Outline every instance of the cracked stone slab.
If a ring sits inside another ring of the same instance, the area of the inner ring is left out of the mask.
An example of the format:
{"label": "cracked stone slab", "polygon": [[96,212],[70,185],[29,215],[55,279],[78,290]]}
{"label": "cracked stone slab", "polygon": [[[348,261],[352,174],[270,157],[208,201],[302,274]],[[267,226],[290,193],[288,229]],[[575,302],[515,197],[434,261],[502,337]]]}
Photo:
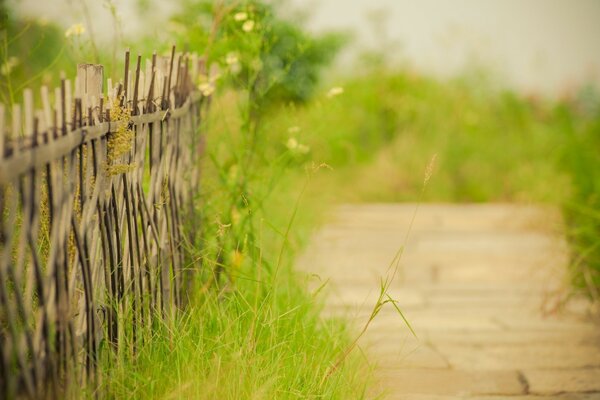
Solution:
{"label": "cracked stone slab", "polygon": [[600,396],[600,368],[586,368],[582,369],[546,369],[522,371],[529,384],[529,389],[531,393],[542,394],[555,394],[567,392],[597,392]]}
{"label": "cracked stone slab", "polygon": [[378,376],[391,393],[395,391],[408,394],[420,394],[466,396],[481,395],[513,395],[524,394],[524,389],[516,371],[469,371],[442,369],[436,370],[412,369],[380,369]]}
{"label": "cracked stone slab", "polygon": [[385,398],[387,400],[468,400],[548,400],[600,400],[600,393],[573,393],[553,395],[543,396],[545,395],[533,395],[499,396],[489,395],[479,396],[469,396],[471,395],[461,396],[433,395],[408,394],[388,393]]}
{"label": "cracked stone slab", "polygon": [[489,344],[484,346],[478,345],[449,345],[437,344],[438,351],[444,355],[452,367],[464,369],[528,369],[538,368],[542,369],[555,368],[569,368],[576,369],[588,367],[600,367],[600,347],[592,345],[572,345],[568,342],[557,345],[538,344],[534,341],[525,346],[518,346]]}

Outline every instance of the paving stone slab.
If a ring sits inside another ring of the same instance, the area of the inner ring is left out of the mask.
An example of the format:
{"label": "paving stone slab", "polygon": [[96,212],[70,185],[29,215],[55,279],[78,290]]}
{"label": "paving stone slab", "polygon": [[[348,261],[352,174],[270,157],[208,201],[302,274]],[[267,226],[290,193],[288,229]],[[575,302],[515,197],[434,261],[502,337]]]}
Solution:
{"label": "paving stone slab", "polygon": [[[378,382],[370,389],[373,396],[387,391],[389,399],[436,400],[458,399],[517,400],[553,399],[566,400],[600,400],[600,325],[585,316],[590,304],[585,302],[548,315],[566,281],[568,254],[559,210],[555,208],[504,204],[427,204],[420,207],[401,259],[397,277],[389,289],[420,338],[413,338],[401,317],[391,308],[382,310],[359,343],[376,365]],[[380,278],[386,275],[391,261],[402,245],[415,210],[416,204],[341,205],[333,214],[329,223],[319,231],[298,263],[314,290],[329,278],[329,283],[323,293],[329,295],[323,318],[342,315],[350,319],[358,332],[366,321],[378,292]]]}
{"label": "paving stone slab", "polygon": [[389,393],[385,397],[386,400],[600,400],[600,393],[577,393],[553,395],[514,395],[509,396],[505,395],[499,396],[468,396],[456,396],[434,395],[406,394]]}
{"label": "paving stone slab", "polygon": [[368,338],[364,340],[364,348],[372,358],[372,359],[379,367],[384,368],[396,367],[407,368],[432,369],[442,369],[450,367],[448,361],[438,352],[429,345],[425,344],[421,344],[416,346],[408,344],[402,341],[381,341],[375,342]]}
{"label": "paving stone slab", "polygon": [[531,368],[571,368],[575,369],[587,367],[600,367],[600,346],[586,345],[576,345],[566,342],[559,345],[539,344],[535,341],[526,346],[519,346],[488,344],[484,346],[478,345],[447,345],[435,343],[437,349],[448,361],[453,368],[464,369],[480,369],[484,370],[505,369],[521,370]]}
{"label": "paving stone slab", "polygon": [[430,332],[422,338],[438,344],[483,346],[494,345],[528,346],[533,343],[544,344],[551,346],[561,346],[569,342],[571,345],[600,346],[600,330],[593,327],[586,327],[568,331],[551,331],[553,330],[541,331],[537,330],[533,331],[503,331],[495,333],[489,332]]}
{"label": "paving stone slab", "polygon": [[467,371],[443,369],[436,370],[414,369],[381,369],[378,374],[381,381],[391,392],[396,391],[401,393],[412,394],[455,395],[459,396],[492,394],[501,395],[511,395],[524,394],[524,388],[519,379],[518,373],[514,371]]}
{"label": "paving stone slab", "polygon": [[564,369],[550,370],[546,369],[534,370],[526,370],[522,372],[527,379],[529,386],[530,393],[546,394],[555,394],[567,392],[600,392],[600,368],[587,368],[583,369]]}

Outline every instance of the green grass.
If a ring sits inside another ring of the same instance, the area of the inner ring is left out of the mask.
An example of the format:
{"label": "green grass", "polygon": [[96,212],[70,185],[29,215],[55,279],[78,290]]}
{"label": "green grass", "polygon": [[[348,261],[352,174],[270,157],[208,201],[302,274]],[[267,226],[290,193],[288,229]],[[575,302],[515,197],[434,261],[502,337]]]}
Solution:
{"label": "green grass", "polygon": [[600,134],[600,101],[597,93],[584,90],[576,97],[553,100],[523,96],[493,87],[483,75],[473,74],[447,81],[440,81],[409,72],[375,69],[347,81],[343,95],[330,99],[323,95],[307,107],[287,107],[273,123],[272,132],[285,132],[287,126],[297,125],[302,127],[297,139],[313,148],[312,159],[333,166],[334,173],[320,176],[311,196],[323,196],[335,202],[376,202],[415,201],[420,195],[425,167],[433,155],[437,153],[437,166],[423,200],[450,202],[486,202],[490,201],[551,204],[563,208],[571,251],[572,285],[596,300],[600,299]]}
{"label": "green grass", "polygon": [[[213,399],[264,398],[364,398],[370,371],[356,351],[352,353],[330,377],[326,377],[359,333],[344,321],[323,318],[320,314],[323,299],[308,290],[308,278],[293,268],[295,260],[331,205],[337,202],[414,201],[420,199],[425,168],[435,153],[438,163],[422,201],[473,202],[498,201],[553,204],[563,208],[572,251],[573,286],[598,300],[600,281],[600,114],[597,101],[574,99],[556,101],[528,98],[494,88],[478,74],[449,81],[439,81],[409,72],[372,69],[343,82],[344,94],[329,98],[326,86],[306,105],[274,105],[265,113],[259,130],[251,136],[243,115],[248,106],[243,93],[223,92],[215,99],[206,133],[206,149],[202,167],[201,195],[197,202],[200,223],[187,229],[199,233],[188,242],[188,264],[200,270],[190,305],[174,321],[153,327],[134,355],[124,347],[115,360],[105,356],[100,366],[101,382],[100,393],[109,398]],[[12,92],[29,76],[35,76],[34,84],[49,80],[37,71],[24,68],[32,57],[46,67],[55,60],[4,45],[3,55],[18,51],[22,55],[14,77],[14,87],[1,87],[5,98],[19,97]],[[72,65],[70,56],[78,51],[71,43],[56,66]],[[63,33],[55,31],[46,39],[58,41]]]}
{"label": "green grass", "polygon": [[319,196],[305,196],[316,182],[313,168],[308,167],[307,155],[300,158],[280,141],[262,131],[255,139],[250,138],[244,128],[243,114],[236,112],[245,105],[243,94],[227,91],[214,100],[206,131],[206,148],[202,163],[202,191],[197,203],[201,229],[195,241],[188,243],[189,266],[199,270],[192,292],[192,302],[173,323],[165,323],[146,332],[144,343],[133,356],[129,350],[121,351],[116,361],[104,356],[101,366],[102,383],[98,392],[109,398],[221,398],[225,399],[302,398],[344,399],[364,397],[371,372],[358,354],[351,354],[332,375],[330,370],[350,344],[356,333],[344,320],[320,317],[323,298],[308,289],[310,281],[317,278],[300,273],[293,268],[293,263],[327,205]]}
{"label": "green grass", "polygon": [[[554,102],[520,96],[491,88],[485,81],[472,78],[442,82],[405,72],[377,71],[346,81],[342,95],[332,98],[326,97],[327,88],[306,106],[289,105],[270,109],[260,131],[251,172],[240,180],[240,167],[248,145],[240,122],[229,112],[241,101],[234,94],[225,94],[214,106],[216,124],[210,128],[205,181],[205,223],[229,224],[227,240],[204,243],[203,257],[209,261],[218,258],[212,249],[225,250],[221,261],[228,276],[223,295],[203,294],[184,316],[172,344],[159,335],[157,344],[143,350],[135,363],[127,363],[111,371],[110,386],[139,397],[184,397],[200,395],[228,398],[286,398],[320,396],[324,398],[361,398],[368,381],[359,376],[362,366],[355,353],[321,386],[328,370],[352,344],[357,332],[342,323],[318,318],[319,301],[310,296],[301,283],[303,279],[292,268],[293,260],[323,216],[324,211],[335,202],[396,201],[417,201],[421,195],[424,172],[433,154],[437,154],[437,166],[422,200],[427,201],[472,202],[498,201],[554,204],[564,209],[572,245],[574,286],[593,296],[598,284],[598,217],[597,188],[599,163],[597,149],[599,112],[581,112],[579,101],[567,100]],[[291,138],[310,148],[309,154],[285,147]],[[246,257],[240,266],[239,256],[230,255],[238,249]],[[167,360],[166,371],[152,366]],[[209,262],[207,281],[216,265]],[[294,206],[303,191],[300,208]],[[329,168],[314,169],[325,163]]]}
{"label": "green grass", "polygon": [[164,326],[154,332],[152,339],[140,348],[135,358],[125,357],[106,367],[102,392],[109,398],[240,399],[293,398],[361,398],[365,380],[356,359],[350,360],[349,364],[322,384],[322,378],[328,366],[348,342],[348,333],[342,322],[321,320],[314,299],[298,286],[297,281],[280,281],[277,292],[269,296],[262,289],[257,296],[251,291],[237,290],[217,297],[210,293],[196,300],[177,320],[172,326]]}

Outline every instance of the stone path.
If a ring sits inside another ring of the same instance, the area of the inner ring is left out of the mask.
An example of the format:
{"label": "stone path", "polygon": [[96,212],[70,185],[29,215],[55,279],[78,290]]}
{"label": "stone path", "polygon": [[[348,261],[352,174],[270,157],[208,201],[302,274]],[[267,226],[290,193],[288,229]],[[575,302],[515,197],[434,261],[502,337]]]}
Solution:
{"label": "stone path", "polygon": [[[566,245],[560,234],[560,219],[556,210],[512,205],[422,205],[419,209],[402,258],[400,273],[390,289],[419,337],[415,339],[391,307],[384,309],[359,343],[371,362],[377,365],[373,396],[384,394],[386,399],[548,399],[600,399],[600,326],[586,317],[589,306],[586,302],[573,302],[560,312],[555,310],[557,294],[565,284],[566,264]],[[379,283],[395,253],[403,243],[415,206],[410,204],[339,206],[330,222],[317,234],[300,262],[301,268],[329,280],[326,313],[351,317],[359,328],[363,325],[377,296]]]}

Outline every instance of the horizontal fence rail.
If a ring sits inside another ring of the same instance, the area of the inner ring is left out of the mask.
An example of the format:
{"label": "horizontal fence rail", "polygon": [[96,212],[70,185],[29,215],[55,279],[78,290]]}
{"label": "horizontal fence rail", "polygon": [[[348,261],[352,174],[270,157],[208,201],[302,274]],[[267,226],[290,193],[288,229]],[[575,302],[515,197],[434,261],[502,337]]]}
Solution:
{"label": "horizontal fence rail", "polygon": [[34,105],[33,91],[25,89],[23,105],[15,104],[10,109],[11,129],[6,129],[9,111],[0,104],[0,315],[0,398],[62,398],[73,385],[97,383],[97,362],[102,349],[133,352],[142,339],[140,329],[155,326],[157,318],[168,320],[185,304],[187,284],[193,271],[185,265],[182,224],[197,189],[200,122],[209,102],[194,86],[193,80],[205,72],[204,63],[196,56],[176,53],[174,47],[169,57],[152,56],[142,72],[141,57],[137,57],[134,70],[130,72],[130,53],[126,52],[124,78],[114,86],[109,78],[104,89],[103,66],[90,64],[79,64],[74,86],[65,78],[55,90],[51,105],[49,88],[41,87],[38,110]]}

